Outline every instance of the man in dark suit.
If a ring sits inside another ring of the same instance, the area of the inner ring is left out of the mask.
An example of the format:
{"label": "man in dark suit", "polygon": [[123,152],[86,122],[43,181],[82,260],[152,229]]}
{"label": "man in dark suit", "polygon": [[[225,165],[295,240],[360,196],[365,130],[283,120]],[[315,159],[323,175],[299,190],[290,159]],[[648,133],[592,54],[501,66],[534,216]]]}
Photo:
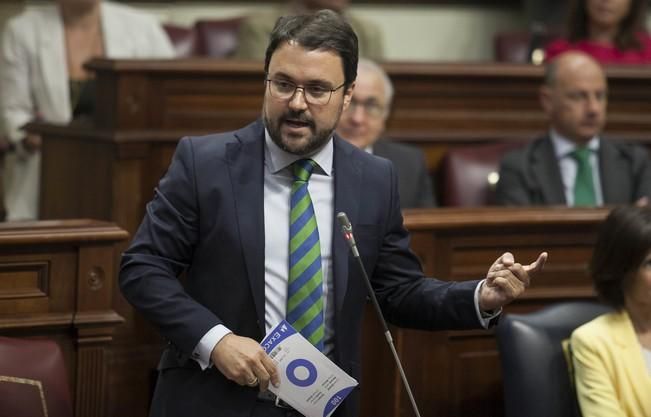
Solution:
{"label": "man in dark suit", "polygon": [[[340,115],[352,98],[358,58],[356,36],[347,22],[334,12],[323,10],[313,15],[280,18],[271,36],[265,63],[266,85],[261,119],[236,132],[181,139],[167,174],[162,178],[131,245],[122,258],[120,286],[128,301],[157,326],[169,343],[161,358],[151,416],[173,416],[213,417],[220,416],[291,417],[299,414],[282,406],[267,389],[270,383],[277,385],[285,381],[259,344],[264,334],[285,318],[290,322],[297,306],[306,307],[295,324],[298,330],[355,379],[360,377],[360,330],[366,294],[361,275],[336,227],[335,213],[346,212],[355,229],[359,250],[386,318],[396,324],[428,329],[485,327],[503,305],[518,297],[529,283],[530,274],[543,266],[546,253],[529,265],[516,264],[511,254],[503,254],[490,268],[484,281],[446,282],[424,277],[416,256],[408,249],[409,237],[402,223],[395,171],[389,161],[369,155],[332,134]],[[336,416],[358,416],[358,393],[356,389],[336,412]],[[314,286],[301,295],[294,290],[312,282]]]}
{"label": "man in dark suit", "polygon": [[548,135],[534,141],[522,149],[514,151],[504,157],[501,163],[496,193],[497,203],[507,205],[543,205],[598,206],[612,204],[646,203],[651,193],[651,166],[648,153],[644,148],[603,139],[601,133],[606,121],[607,89],[606,77],[601,67],[592,57],[580,52],[567,52],[554,59],[546,68],[545,83],[541,88],[540,95],[542,106],[550,122],[550,131]]}
{"label": "man in dark suit", "polygon": [[342,115],[337,126],[337,133],[342,137],[359,148],[376,155],[390,160],[395,167],[398,177],[398,186],[402,208],[432,207],[436,205],[432,183],[423,154],[418,148],[404,144],[400,144],[381,138],[385,130],[386,121],[389,115],[393,94],[393,86],[390,79],[384,70],[374,62],[364,59],[360,59],[354,93],[350,105]]}

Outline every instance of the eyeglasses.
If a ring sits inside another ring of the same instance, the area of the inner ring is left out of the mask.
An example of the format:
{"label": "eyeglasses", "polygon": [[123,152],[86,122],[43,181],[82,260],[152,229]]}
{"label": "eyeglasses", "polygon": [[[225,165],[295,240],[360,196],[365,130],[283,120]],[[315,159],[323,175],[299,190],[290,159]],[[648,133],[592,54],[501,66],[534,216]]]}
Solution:
{"label": "eyeglasses", "polygon": [[302,90],[305,100],[308,104],[321,106],[329,103],[333,92],[337,91],[345,85],[344,83],[333,89],[326,88],[322,86],[312,85],[314,86],[299,86],[289,81],[270,79],[266,79],[265,81],[269,86],[269,91],[272,97],[281,100],[289,100],[293,98],[297,90]]}
{"label": "eyeglasses", "polygon": [[350,103],[346,111],[352,113],[354,113],[359,106],[363,109],[367,116],[374,118],[378,118],[384,116],[386,110],[385,107],[373,99],[370,99],[362,102],[358,101],[353,98]]}

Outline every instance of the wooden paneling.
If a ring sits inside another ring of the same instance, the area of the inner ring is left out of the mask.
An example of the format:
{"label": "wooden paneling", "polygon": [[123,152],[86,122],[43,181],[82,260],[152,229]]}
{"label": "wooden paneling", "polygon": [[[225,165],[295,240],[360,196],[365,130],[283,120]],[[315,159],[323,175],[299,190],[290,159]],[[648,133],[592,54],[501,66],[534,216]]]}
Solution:
{"label": "wooden paneling", "polygon": [[112,296],[117,274],[116,255],[116,243],[123,241],[129,236],[126,232],[109,223],[81,220],[15,223],[0,223],[0,335],[25,337],[44,336],[57,340],[63,349],[77,416],[106,417],[106,348],[112,342],[113,328],[124,320],[112,308]]}
{"label": "wooden paneling", "polygon": [[[538,101],[538,90],[542,80],[542,68],[529,65],[481,63],[461,64],[389,63],[384,65],[395,85],[394,111],[388,122],[388,136],[416,142],[464,141],[468,142],[490,139],[528,140],[532,135],[545,129],[545,120]],[[103,99],[96,104],[102,111],[98,112],[96,126],[101,129],[115,130],[134,129],[163,130],[169,134],[186,134],[239,128],[259,116],[264,88],[263,63],[190,59],[169,61],[96,60],[89,66],[97,72]],[[646,67],[612,67],[607,69],[609,84],[609,112],[608,133],[619,137],[648,139],[651,128],[651,119],[647,116],[651,111],[651,75]]]}
{"label": "wooden paneling", "polygon": [[[58,127],[50,126],[44,138],[42,165],[43,184],[41,196],[41,217],[51,219],[90,217],[102,219],[111,219],[133,234],[142,218],[145,205],[153,196],[153,188],[169,163],[177,141],[131,141],[118,134],[112,136],[90,131],[83,127]],[[107,401],[105,407],[107,416],[146,416],[152,391],[152,382],[163,342],[161,337],[153,327],[134,311],[115,285],[112,289],[112,308],[124,318],[125,323],[115,329],[112,345],[105,352]],[[126,241],[118,246],[113,262],[117,265],[120,253],[126,248]],[[94,281],[98,275],[93,274],[87,278]]]}

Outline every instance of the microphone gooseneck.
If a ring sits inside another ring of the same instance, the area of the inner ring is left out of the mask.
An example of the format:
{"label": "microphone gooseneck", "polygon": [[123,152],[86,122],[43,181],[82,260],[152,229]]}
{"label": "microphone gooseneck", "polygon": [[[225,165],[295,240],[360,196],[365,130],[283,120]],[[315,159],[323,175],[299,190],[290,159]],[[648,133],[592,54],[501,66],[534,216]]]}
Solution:
{"label": "microphone gooseneck", "polygon": [[393,356],[404,386],[411,403],[413,411],[416,417],[421,417],[409,384],[398,355],[388,326],[384,318],[375,294],[357,248],[353,233],[352,226],[347,216],[344,212],[339,212],[336,217],[341,227],[341,231],[344,238],[348,244],[355,259],[357,259],[360,270],[362,273],[367,290],[368,295],[374,307],[377,317],[382,325],[385,337]]}

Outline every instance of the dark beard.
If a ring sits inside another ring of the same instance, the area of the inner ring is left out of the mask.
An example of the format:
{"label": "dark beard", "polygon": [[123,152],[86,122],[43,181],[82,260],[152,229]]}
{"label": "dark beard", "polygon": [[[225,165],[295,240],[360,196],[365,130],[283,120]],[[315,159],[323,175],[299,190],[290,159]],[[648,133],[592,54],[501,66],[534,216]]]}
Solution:
{"label": "dark beard", "polygon": [[[266,110],[263,115],[265,125],[273,142],[281,149],[289,153],[300,156],[310,155],[325,145],[332,136],[334,128],[317,130],[313,120],[306,117],[304,113],[298,113],[289,111],[274,121],[267,117]],[[301,121],[307,123],[309,128],[312,133],[311,137],[304,143],[299,144],[290,140],[285,141],[282,136],[280,128],[283,122],[288,119],[296,119]]]}

